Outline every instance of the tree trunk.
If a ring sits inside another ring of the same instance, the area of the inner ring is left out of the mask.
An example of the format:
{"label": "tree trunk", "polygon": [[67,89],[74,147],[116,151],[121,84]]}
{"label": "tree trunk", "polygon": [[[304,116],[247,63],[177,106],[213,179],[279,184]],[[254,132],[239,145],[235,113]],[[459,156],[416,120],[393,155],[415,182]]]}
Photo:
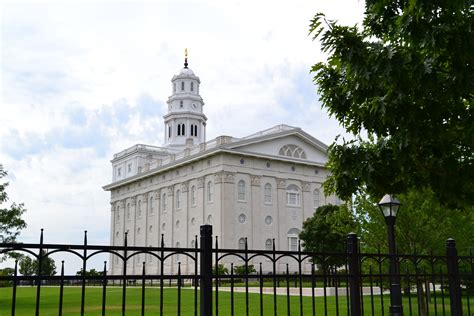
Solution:
{"label": "tree trunk", "polygon": [[418,303],[420,307],[420,316],[427,316],[427,308],[425,298],[425,293],[423,285],[424,281],[420,278],[418,278],[416,279],[417,291]]}

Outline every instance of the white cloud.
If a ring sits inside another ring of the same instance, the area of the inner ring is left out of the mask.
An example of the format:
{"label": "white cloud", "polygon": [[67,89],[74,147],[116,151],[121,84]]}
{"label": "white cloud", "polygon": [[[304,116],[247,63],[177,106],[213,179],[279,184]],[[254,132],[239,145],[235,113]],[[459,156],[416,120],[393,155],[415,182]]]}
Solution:
{"label": "white cloud", "polygon": [[171,77],[182,67],[184,46],[190,49],[190,66],[202,80],[201,93],[205,102],[205,112],[208,117],[208,139],[222,134],[242,136],[282,123],[299,126],[328,144],[343,130],[320,107],[309,71],[311,65],[324,59],[317,42],[312,42],[308,34],[309,21],[316,12],[325,12],[328,17],[350,25],[360,21],[364,4],[358,0],[330,1],[299,1],[291,1],[67,1],[8,1],[1,4],[2,81],[0,131],[0,161],[10,173],[9,193],[13,201],[24,202],[29,211],[25,217],[29,225],[20,238],[25,241],[37,241],[40,227],[44,227],[49,242],[81,242],[83,229],[89,230],[89,240],[104,244],[109,242],[109,195],[100,188],[110,181],[111,170],[109,160],[114,153],[136,143],[159,145],[163,142],[162,116],[166,110],[166,101],[171,92]]}

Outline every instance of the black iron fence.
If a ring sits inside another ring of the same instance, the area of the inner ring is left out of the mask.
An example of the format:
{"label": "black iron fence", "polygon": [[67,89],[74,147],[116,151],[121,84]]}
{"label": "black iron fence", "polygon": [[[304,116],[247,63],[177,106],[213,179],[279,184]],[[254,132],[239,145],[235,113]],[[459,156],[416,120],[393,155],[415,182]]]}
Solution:
{"label": "black iron fence", "polygon": [[[27,254],[37,262],[35,275],[20,275],[17,261],[10,275],[0,276],[0,281],[6,288],[0,289],[8,298],[0,298],[0,315],[15,314],[26,310],[17,297],[19,291],[34,291],[34,303],[25,315],[40,315],[48,307],[48,314],[69,315],[73,309],[65,303],[65,288],[76,287],[79,300],[76,313],[81,315],[90,314],[114,315],[118,314],[165,315],[254,315],[389,315],[391,274],[388,261],[396,259],[403,295],[403,314],[408,315],[474,315],[474,259],[472,253],[468,256],[458,256],[454,240],[447,240],[446,255],[398,255],[394,257],[379,253],[360,253],[355,233],[347,236],[347,251],[343,253],[319,253],[302,251],[300,245],[297,251],[277,251],[274,244],[271,250],[249,250],[246,244],[244,249],[220,249],[216,238],[213,246],[212,226],[204,225],[201,229],[200,241],[197,236],[193,248],[166,248],[162,240],[160,247],[142,247],[128,246],[126,235],[124,246],[108,246],[88,245],[86,233],[82,245],[44,244],[42,232],[39,244],[0,244],[0,255],[14,252]],[[67,253],[76,256],[82,263],[81,273],[77,275],[66,275],[63,260],[58,275],[48,276],[41,272],[48,256]],[[105,253],[111,256],[109,267],[105,261],[102,272],[95,275],[87,274],[88,264],[94,257]],[[41,292],[47,287],[54,287],[57,297],[52,307],[41,302],[47,299]],[[100,297],[96,306],[86,301],[91,287]],[[141,255],[146,256],[138,271],[135,258]],[[146,261],[155,260],[154,269],[149,269]],[[137,293],[132,301],[127,291]]]}

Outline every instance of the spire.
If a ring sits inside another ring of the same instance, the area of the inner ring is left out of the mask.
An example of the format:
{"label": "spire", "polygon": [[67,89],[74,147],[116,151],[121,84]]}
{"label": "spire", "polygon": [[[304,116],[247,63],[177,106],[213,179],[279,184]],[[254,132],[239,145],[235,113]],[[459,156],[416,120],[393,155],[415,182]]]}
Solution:
{"label": "spire", "polygon": [[188,69],[186,68],[188,68],[188,63],[187,59],[188,55],[188,50],[189,49],[185,48],[185,59],[184,68]]}

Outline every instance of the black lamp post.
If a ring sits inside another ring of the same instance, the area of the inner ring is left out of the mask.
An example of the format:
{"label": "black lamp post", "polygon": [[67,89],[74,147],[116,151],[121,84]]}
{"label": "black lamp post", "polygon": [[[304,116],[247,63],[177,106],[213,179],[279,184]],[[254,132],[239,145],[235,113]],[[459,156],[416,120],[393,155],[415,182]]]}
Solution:
{"label": "black lamp post", "polygon": [[389,312],[391,316],[403,316],[402,302],[400,278],[398,271],[397,259],[395,258],[396,252],[394,228],[398,210],[401,204],[393,195],[386,194],[378,204],[379,207],[385,219],[387,225],[390,261],[390,296],[391,304]]}

